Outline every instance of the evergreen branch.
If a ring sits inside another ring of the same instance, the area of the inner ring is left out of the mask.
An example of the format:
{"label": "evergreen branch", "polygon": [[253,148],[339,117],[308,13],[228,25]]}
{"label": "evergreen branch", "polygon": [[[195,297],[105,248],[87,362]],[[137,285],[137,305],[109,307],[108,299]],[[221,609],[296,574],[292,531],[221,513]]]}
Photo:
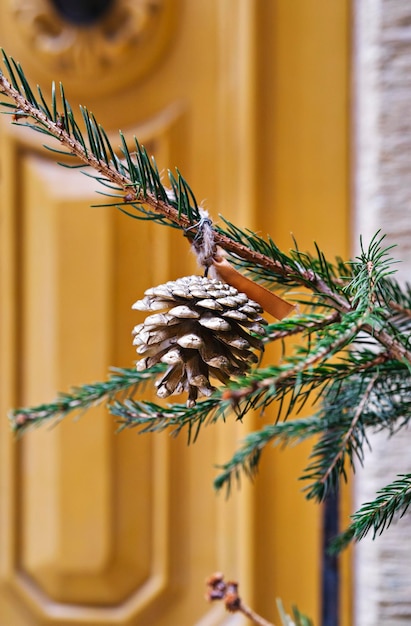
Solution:
{"label": "evergreen branch", "polygon": [[[374,323],[370,324],[364,324],[363,330],[375,338],[386,348],[388,353],[391,357],[407,364],[411,371],[411,352],[407,347],[409,343],[409,337],[407,336],[398,337],[398,336],[393,337],[392,334],[382,328],[377,328]],[[381,321],[377,322],[380,326]]]}
{"label": "evergreen branch", "polygon": [[403,517],[407,511],[411,503],[411,474],[399,474],[397,479],[377,491],[376,497],[373,501],[363,504],[352,516],[352,522],[349,527],[332,542],[331,548],[333,552],[339,552],[349,544],[352,540],[359,541],[371,531],[373,532],[373,538],[380,534],[397,518]]}
{"label": "evergreen branch", "polygon": [[[350,425],[343,437],[339,447],[336,451],[333,458],[327,462],[327,468],[325,473],[321,478],[319,482],[324,488],[324,493],[320,495],[322,500],[326,497],[327,487],[328,483],[332,477],[333,473],[342,474],[344,465],[345,453],[353,454],[350,452],[356,447],[362,450],[362,446],[358,446],[358,442],[356,434],[357,425],[369,400],[372,391],[379,375],[374,373],[367,386],[355,411]],[[318,498],[318,488],[316,492]],[[313,493],[313,488],[310,492]]]}
{"label": "evergreen branch", "polygon": [[[64,114],[58,112],[54,85],[52,89],[52,113],[47,106],[41,93],[42,107],[35,99],[20,67],[19,78],[23,81],[20,87],[11,65],[18,66],[3,53],[3,59],[12,80],[12,85],[0,72],[0,91],[14,102],[16,108],[14,121],[18,124],[21,119],[31,118],[35,124],[26,124],[31,128],[55,138],[66,148],[68,156],[76,156],[85,166],[90,166],[101,175],[101,180],[114,184],[125,196],[119,196],[119,201],[128,203],[138,208],[140,203],[149,205],[153,210],[181,228],[187,228],[200,219],[194,196],[186,181],[179,174],[181,195],[173,201],[169,199],[169,194],[160,181],[160,176],[155,162],[149,158],[144,148],[136,142],[136,160],[132,158],[122,134],[120,133],[125,164],[116,156],[104,130],[96,121],[94,115],[88,112],[84,107],[80,108],[88,139],[87,144],[75,119],[70,105],[64,96],[64,92],[61,87],[61,101]],[[0,103],[7,107],[9,103]]]}
{"label": "evergreen branch", "polygon": [[321,435],[321,439],[314,447],[310,457],[318,459],[307,467],[302,479],[309,480],[311,484],[306,489],[308,498],[324,499],[329,490],[338,488],[339,476],[346,476],[345,459],[348,455],[352,466],[354,454],[362,463],[362,453],[363,445],[366,440],[366,429],[387,429],[391,435],[407,425],[411,419],[411,400],[404,403],[403,398],[411,398],[411,381],[407,368],[394,362],[386,362],[382,364],[376,364],[374,372],[368,372],[368,381],[362,376],[352,375],[339,382],[337,367],[335,376],[330,375],[331,384],[327,394],[322,393],[323,405],[317,413],[309,417],[267,425],[245,437],[240,447],[229,461],[220,467],[221,472],[214,481],[215,488],[219,490],[224,487],[230,492],[233,479],[239,483],[242,474],[251,479],[257,473],[262,452],[270,444],[286,446],[300,443],[309,438]]}
{"label": "evergreen branch", "polygon": [[392,310],[396,311],[399,315],[400,319],[406,318],[405,319],[407,328],[408,330],[411,322],[411,309],[407,308],[392,300],[389,303],[389,308]]}
{"label": "evergreen branch", "polygon": [[[140,146],[136,139],[136,157],[134,161],[129,151],[124,136],[120,134],[126,165],[117,158],[104,130],[86,108],[80,108],[88,137],[88,147],[75,119],[71,108],[62,91],[62,104],[65,114],[59,113],[53,96],[53,114],[47,106],[39,106],[34,97],[27,98],[27,94],[33,94],[25,79],[21,88],[13,72],[12,63],[3,51],[3,60],[8,70],[12,84],[0,72],[0,91],[16,103],[15,123],[28,117],[34,120],[34,124],[27,124],[34,130],[44,132],[58,140],[67,150],[67,155],[78,157],[86,166],[90,166],[101,175],[101,180],[114,184],[124,195],[119,200],[138,209],[146,203],[154,213],[158,213],[171,223],[186,231],[188,236],[194,238],[197,232],[196,225],[200,220],[197,204],[187,183],[178,171],[178,181],[169,171],[169,178],[172,185],[172,192],[163,187],[157,168],[150,160],[144,148]],[[287,268],[283,262],[267,256],[259,250],[258,246],[253,247],[246,244],[238,235],[234,238],[217,229],[215,233],[215,244],[229,252],[253,264],[262,266],[283,276],[289,274],[296,275],[295,268]],[[315,282],[321,287],[321,278],[304,271],[298,283]],[[9,103],[0,103],[8,108]],[[111,157],[108,163],[107,150]],[[194,201],[193,208],[189,200]],[[24,76],[21,69],[20,78]]]}
{"label": "evergreen branch", "polygon": [[256,475],[263,450],[271,443],[292,445],[294,443],[299,443],[308,438],[323,432],[324,424],[320,417],[313,416],[307,418],[295,419],[290,421],[267,425],[258,430],[247,435],[244,439],[241,446],[227,463],[218,467],[221,471],[214,481],[214,486],[217,491],[224,487],[230,493],[233,478],[240,485],[241,472],[247,477],[252,479]]}
{"label": "evergreen branch", "polygon": [[314,445],[310,457],[312,461],[306,469],[302,478],[310,483],[305,490],[307,499],[323,500],[329,492],[338,489],[340,477],[347,478],[346,465],[347,459],[351,468],[355,471],[355,458],[362,464],[364,456],[364,447],[368,443],[367,430],[387,430],[391,435],[407,425],[411,418],[411,379],[407,368],[386,375],[390,368],[378,370],[369,377],[358,375],[347,378],[342,385],[335,385],[328,394],[324,401],[320,411],[324,426],[324,433],[318,442]]}
{"label": "evergreen branch", "polygon": [[[327,331],[315,344],[311,350],[299,349],[299,354],[295,357],[287,359],[283,366],[264,370],[255,370],[246,377],[239,379],[238,384],[229,386],[223,397],[237,403],[241,398],[248,398],[265,393],[265,403],[268,398],[276,395],[276,389],[290,381],[299,382],[301,374],[306,371],[313,371],[314,366],[320,362],[323,363],[343,348],[356,336],[363,326],[364,322],[362,316],[354,312],[349,315],[347,314],[339,324],[333,327],[328,326]],[[324,383],[325,377],[321,371],[320,376]]]}
{"label": "evergreen branch", "polygon": [[159,432],[170,429],[172,435],[177,436],[186,427],[188,443],[195,442],[202,426],[214,423],[220,419],[225,419],[232,409],[229,403],[222,401],[220,396],[215,395],[198,403],[193,407],[188,408],[185,404],[174,404],[165,406],[150,402],[136,401],[129,399],[124,402],[116,401],[109,405],[110,413],[119,418],[120,429],[135,427],[140,428],[140,433]]}
{"label": "evergreen branch", "polygon": [[[183,229],[188,237],[193,238],[197,235],[200,218],[198,207],[191,189],[177,170],[177,178],[169,171],[170,190],[164,187],[154,160],[149,158],[144,148],[135,140],[135,157],[129,151],[124,136],[120,133],[124,162],[116,156],[104,130],[84,106],[80,109],[88,140],[85,140],[60,84],[61,113],[58,106],[55,86],[52,87],[52,105],[48,106],[39,87],[40,103],[35,97],[21,67],[3,52],[3,60],[11,79],[11,83],[0,72],[0,91],[15,103],[14,121],[19,124],[22,119],[31,118],[34,122],[30,127],[55,138],[64,146],[69,156],[79,158],[84,165],[92,167],[98,174],[97,180],[101,183],[112,184],[118,191],[120,201],[140,212],[135,215],[116,204],[124,212],[132,216],[156,221]],[[225,220],[227,231],[215,227],[214,234],[215,244],[226,250],[236,259],[245,262],[251,271],[263,270],[285,285],[303,285],[322,298],[321,303],[332,307],[340,313],[348,313],[353,307],[344,291],[345,282],[338,274],[338,270],[345,270],[339,261],[335,267],[327,261],[317,246],[317,260],[297,249],[290,255],[283,254],[269,237],[267,241],[248,231],[242,230]],[[411,363],[411,353],[401,340],[374,324],[369,324],[367,331],[373,334],[389,351],[394,357]],[[370,252],[358,261],[367,264],[371,258],[386,265],[371,280],[380,284],[389,272],[385,252],[380,250],[381,239],[371,242]],[[2,102],[6,109],[10,108],[10,102]]]}
{"label": "evergreen branch", "polygon": [[353,306],[370,311],[386,302],[384,290],[385,278],[396,271],[391,269],[394,260],[388,256],[388,252],[395,246],[390,246],[386,248],[382,248],[382,243],[386,235],[381,236],[378,231],[372,239],[367,250],[364,249],[362,238],[360,238],[361,254],[355,260],[351,262],[354,272],[354,276],[352,280],[346,288],[352,295],[352,300]]}
{"label": "evergreen branch", "polygon": [[[141,373],[134,370],[118,370],[105,382],[76,388],[49,404],[12,411],[11,418],[14,431],[21,431],[31,425],[62,418],[70,412],[86,409],[106,399],[108,408],[120,421],[120,428],[138,427],[142,433],[169,429],[174,436],[187,428],[189,441],[195,441],[202,426],[224,419],[233,408],[240,420],[250,409],[266,409],[274,400],[278,401],[278,417],[286,417],[294,410],[300,411],[308,399],[316,401],[321,395],[321,407],[314,417],[269,425],[248,436],[216,481],[216,487],[229,486],[234,475],[238,480],[242,472],[251,477],[257,470],[262,450],[270,443],[286,444],[301,441],[315,434],[321,436],[314,446],[303,478],[311,482],[305,492],[307,497],[321,499],[345,477],[347,464],[354,470],[354,460],[363,461],[363,450],[367,442],[367,429],[387,429],[391,435],[411,420],[411,287],[401,287],[393,278],[391,247],[383,247],[383,238],[378,232],[365,250],[362,240],[360,255],[348,264],[339,259],[331,263],[316,243],[314,255],[301,251],[297,246],[287,254],[281,251],[270,237],[264,238],[247,229],[241,229],[222,217],[223,226],[211,226],[215,245],[227,251],[232,262],[251,278],[268,287],[286,290],[303,287],[305,292],[295,300],[305,306],[303,314],[268,326],[267,342],[301,335],[306,344],[292,348],[291,356],[285,353],[280,364],[255,370],[219,389],[209,398],[190,408],[179,404],[169,406],[134,400],[135,391],[159,371],[156,367]],[[178,228],[192,241],[201,235],[201,213],[191,188],[178,170],[168,173],[168,188],[164,185],[155,161],[134,137],[133,152],[121,131],[119,152],[113,148],[104,129],[85,107],[81,107],[78,122],[61,86],[52,85],[50,101],[46,100],[40,88],[32,89],[20,65],[3,53],[3,61],[9,80],[0,71],[0,92],[10,100],[0,104],[18,125],[24,125],[58,141],[59,148],[48,147],[56,154],[68,157],[62,165],[76,168],[89,166],[94,173],[84,172],[101,185],[108,206],[115,206],[131,217]],[[358,539],[371,529],[383,531],[395,513],[405,511],[409,503],[409,474],[388,486],[360,517],[355,518],[345,537]]]}
{"label": "evergreen branch", "polygon": [[266,333],[267,341],[273,341],[301,333],[311,333],[314,331],[318,331],[329,325],[333,324],[340,320],[340,314],[338,311],[334,311],[330,314],[318,314],[314,313],[298,316],[294,316],[272,324],[269,324],[266,329]]}
{"label": "evergreen branch", "polygon": [[112,368],[112,372],[107,381],[95,383],[73,388],[69,393],[60,393],[55,401],[47,404],[42,404],[34,407],[13,409],[9,415],[12,427],[15,432],[22,432],[31,426],[38,425],[51,420],[61,420],[69,414],[78,411],[84,411],[100,403],[105,399],[111,400],[114,396],[121,394],[132,395],[137,389],[141,390],[148,381],[165,368],[161,366],[156,366],[148,370],[141,372],[131,369]]}
{"label": "evergreen branch", "polygon": [[[101,175],[102,179],[113,184],[125,194],[121,200],[138,209],[140,204],[147,204],[155,212],[163,216],[171,223],[185,230],[190,229],[192,239],[196,234],[195,222],[200,220],[197,204],[192,208],[190,202],[194,197],[190,188],[179,172],[177,182],[171,171],[169,174],[172,190],[171,194],[162,186],[157,168],[150,160],[144,148],[140,146],[136,140],[136,159],[133,160],[126,143],[124,136],[120,134],[123,152],[127,165],[125,165],[117,158],[104,130],[84,107],[81,111],[88,135],[88,148],[69,104],[62,93],[62,101],[65,115],[58,114],[54,98],[53,115],[47,106],[40,107],[34,98],[27,99],[27,92],[32,93],[29,89],[27,81],[20,87],[13,71],[12,63],[3,51],[3,59],[11,78],[11,84],[0,72],[0,91],[16,104],[15,123],[28,117],[34,120],[34,124],[28,124],[32,129],[44,132],[57,139],[68,151],[68,155],[78,157],[85,165],[90,166]],[[227,250],[254,263],[275,267],[279,264],[222,233],[216,232],[216,244]],[[107,163],[107,149],[112,159]],[[8,108],[9,103],[0,103]]]}
{"label": "evergreen branch", "polygon": [[[3,52],[3,60],[11,79],[11,83],[0,72],[0,91],[15,103],[14,122],[19,123],[22,119],[31,118],[34,122],[26,125],[57,139],[71,157],[77,157],[84,165],[92,167],[99,174],[98,181],[113,184],[119,191],[119,203],[124,203],[144,213],[144,205],[148,205],[150,210],[148,215],[159,214],[167,225],[174,225],[184,230],[189,238],[195,238],[200,219],[198,207],[193,194],[187,183],[177,170],[177,178],[169,171],[170,190],[164,187],[154,161],[149,158],[144,148],[135,140],[135,157],[130,153],[124,136],[120,133],[124,162],[116,156],[104,130],[84,106],[80,109],[87,136],[86,141],[75,118],[71,107],[64,95],[64,89],[60,86],[61,112],[58,107],[55,87],[52,88],[52,107],[48,106],[39,88],[41,104],[35,98],[22,69]],[[320,267],[327,267],[327,282],[306,263],[302,254],[297,252],[294,259],[281,253],[270,238],[266,241],[256,235],[238,228],[226,221],[227,231],[215,228],[215,243],[238,259],[242,259],[253,267],[260,267],[287,283],[308,286],[312,291],[337,304],[340,312],[350,311],[349,301],[328,277],[331,276],[331,265],[326,263],[324,256],[319,253]],[[2,106],[9,108],[10,104],[2,102]]]}

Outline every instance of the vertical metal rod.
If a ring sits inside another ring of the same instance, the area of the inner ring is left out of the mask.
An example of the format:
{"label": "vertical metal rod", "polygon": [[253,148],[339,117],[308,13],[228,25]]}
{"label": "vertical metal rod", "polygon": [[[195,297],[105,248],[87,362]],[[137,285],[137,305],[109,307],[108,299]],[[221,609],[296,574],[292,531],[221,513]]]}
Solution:
{"label": "vertical metal rod", "polygon": [[339,626],[340,621],[339,616],[340,600],[339,593],[340,577],[338,556],[328,554],[328,547],[331,540],[339,533],[339,495],[338,492],[329,495],[323,505],[322,559],[322,573],[321,596],[321,626]]}

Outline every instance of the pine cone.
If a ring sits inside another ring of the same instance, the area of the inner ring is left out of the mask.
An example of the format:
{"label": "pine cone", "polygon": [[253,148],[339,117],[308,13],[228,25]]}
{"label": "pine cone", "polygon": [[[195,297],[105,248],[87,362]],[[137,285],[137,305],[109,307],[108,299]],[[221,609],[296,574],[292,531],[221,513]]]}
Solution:
{"label": "pine cone", "polygon": [[215,389],[210,382],[210,376],[226,385],[231,376],[244,374],[251,366],[259,361],[259,357],[254,351],[263,352],[262,336],[266,333],[264,326],[267,322],[260,316],[261,307],[231,286],[218,280],[199,276],[188,276],[147,290],[143,299],[136,302],[132,308],[144,311],[165,311],[148,316],[143,323],[136,326],[133,331],[137,353],[143,357],[137,364],[137,369],[141,371],[160,362],[170,365],[165,374],[156,383],[157,395],[162,398],[188,391],[187,407],[194,406],[199,393],[208,397]]}

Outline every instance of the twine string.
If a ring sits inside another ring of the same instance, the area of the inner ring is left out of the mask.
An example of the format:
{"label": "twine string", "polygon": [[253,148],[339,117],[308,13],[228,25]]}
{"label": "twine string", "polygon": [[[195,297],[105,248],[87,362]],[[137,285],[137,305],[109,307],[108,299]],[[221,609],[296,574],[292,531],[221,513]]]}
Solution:
{"label": "twine string", "polygon": [[207,278],[210,273],[213,278],[220,280],[234,287],[240,292],[244,293],[252,300],[256,301],[266,311],[278,319],[282,319],[291,313],[295,307],[261,285],[242,274],[228,262],[222,249],[218,247],[215,241],[213,225],[211,218],[206,210],[200,208],[200,221],[186,229],[186,232],[196,228],[196,233],[192,241],[192,247],[200,266],[204,268],[204,274]]}
{"label": "twine string", "polygon": [[192,246],[197,258],[199,265],[204,268],[204,275],[207,276],[210,266],[213,265],[215,256],[217,251],[217,246],[215,242],[213,224],[208,212],[205,209],[199,208],[200,218],[199,222],[184,230],[186,232],[196,228],[197,230],[192,242]]}

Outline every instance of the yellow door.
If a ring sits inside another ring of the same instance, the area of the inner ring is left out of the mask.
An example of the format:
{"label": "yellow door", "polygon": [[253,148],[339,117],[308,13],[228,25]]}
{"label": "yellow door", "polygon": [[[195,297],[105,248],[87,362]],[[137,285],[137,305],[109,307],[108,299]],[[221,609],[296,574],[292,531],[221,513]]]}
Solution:
{"label": "yellow door", "polygon": [[[204,579],[217,569],[240,582],[244,599],[271,620],[276,620],[275,598],[280,595],[288,607],[293,601],[314,618],[318,615],[319,565],[319,509],[305,503],[295,479],[308,450],[266,454],[255,487],[244,482],[228,501],[212,492],[215,465],[227,461],[246,432],[261,425],[261,417],[204,428],[195,446],[187,447],[184,436],[140,435],[131,430],[116,435],[116,423],[100,406],[75,422],[70,418],[51,429],[38,429],[15,441],[5,418],[10,407],[46,402],[71,386],[105,379],[109,366],[128,367],[136,360],[130,333],[137,320],[130,306],[149,286],[196,271],[186,243],[178,234],[152,224],[134,221],[111,208],[89,208],[105,199],[95,193],[98,183],[76,171],[60,168],[34,132],[13,127],[4,115],[0,120],[0,341],[0,467],[0,625],[179,626],[246,623],[226,616],[221,608],[204,602]],[[283,247],[291,247],[290,230],[306,248],[315,240],[330,254],[347,253],[347,4],[317,0],[280,0],[264,3],[242,0],[119,0],[96,3],[90,14],[85,2],[80,16],[69,9],[79,3],[12,0],[0,4],[0,44],[21,63],[30,79],[48,90],[51,80],[62,81],[71,104],[85,103],[115,140],[119,127],[130,140],[136,135],[156,157],[160,169],[178,167],[216,220],[219,212],[241,225],[271,233]]]}

